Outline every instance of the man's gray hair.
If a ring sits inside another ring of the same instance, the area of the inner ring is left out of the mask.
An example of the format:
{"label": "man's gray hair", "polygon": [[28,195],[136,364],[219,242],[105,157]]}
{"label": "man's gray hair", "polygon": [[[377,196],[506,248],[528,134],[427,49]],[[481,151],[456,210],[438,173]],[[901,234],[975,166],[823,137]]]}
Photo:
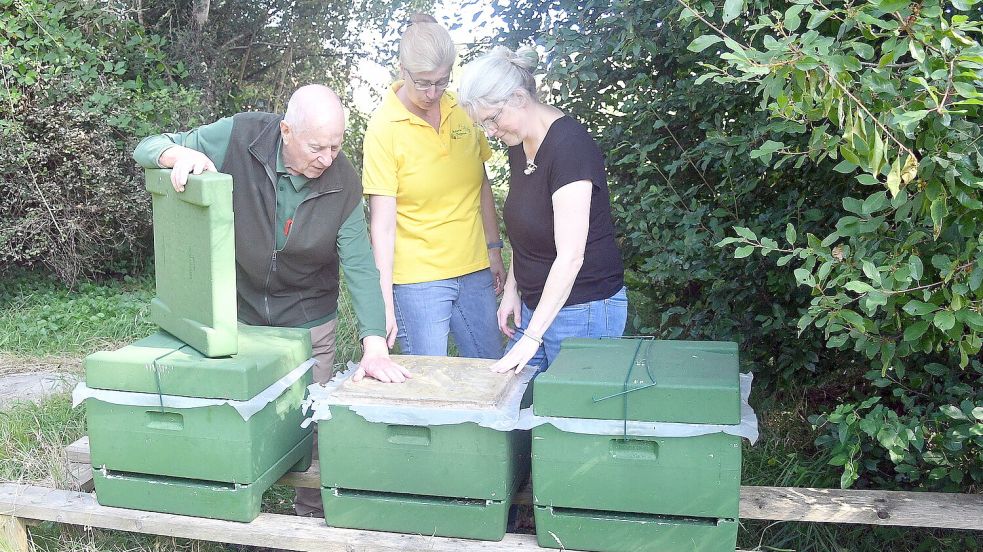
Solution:
{"label": "man's gray hair", "polygon": [[303,86],[295,91],[289,100],[284,117],[284,122],[295,131],[318,126],[340,115],[343,120],[344,110],[339,96],[329,87],[317,84]]}

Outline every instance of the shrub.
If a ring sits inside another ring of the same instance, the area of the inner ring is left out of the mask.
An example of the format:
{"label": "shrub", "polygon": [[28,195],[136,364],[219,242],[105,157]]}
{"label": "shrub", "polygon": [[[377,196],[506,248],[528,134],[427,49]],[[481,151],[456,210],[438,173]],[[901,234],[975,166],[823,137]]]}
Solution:
{"label": "shrub", "polygon": [[0,92],[0,105],[5,106],[0,121],[0,261],[0,269],[44,266],[69,284],[81,277],[110,272],[139,270],[151,246],[149,204],[140,175],[127,155],[134,139],[173,124],[175,120],[195,121],[199,105],[196,94],[182,89],[175,81],[184,74],[182,66],[169,64],[161,48],[162,40],[111,10],[113,4],[74,1],[24,0],[16,2],[0,0],[0,63],[5,85]]}
{"label": "shrub", "polygon": [[539,2],[521,0],[494,3],[507,28],[504,40],[513,46],[533,39],[548,52],[547,100],[585,122],[606,152],[612,194],[634,297],[645,298],[635,324],[644,332],[665,337],[731,339],[741,342],[742,365],[759,373],[759,385],[793,380],[826,387],[817,390],[816,445],[828,450],[845,486],[865,484],[967,489],[983,480],[983,370],[979,358],[983,320],[980,209],[980,89],[983,51],[977,41],[981,28],[974,2],[952,3],[875,0],[859,3],[761,0],[612,2],[603,0]]}

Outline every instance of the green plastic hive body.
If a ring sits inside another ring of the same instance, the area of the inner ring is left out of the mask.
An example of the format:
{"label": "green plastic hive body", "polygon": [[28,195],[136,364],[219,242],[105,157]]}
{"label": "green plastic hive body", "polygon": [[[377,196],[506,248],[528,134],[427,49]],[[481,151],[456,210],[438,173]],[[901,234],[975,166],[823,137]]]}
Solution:
{"label": "green plastic hive body", "polygon": [[308,434],[303,440],[282,456],[262,474],[251,483],[247,484],[165,477],[106,470],[94,470],[93,477],[98,501],[101,505],[234,521],[250,522],[260,514],[263,494],[288,470],[303,471],[309,467],[313,435]]}
{"label": "green plastic hive body", "polygon": [[151,318],[159,326],[209,357],[227,356],[237,353],[237,322],[235,252],[232,201],[232,177],[226,174],[210,173],[190,176],[184,192],[177,193],[170,182],[170,170],[146,170],[146,188],[152,195],[157,297],[151,302]]}
{"label": "green plastic hive body", "polygon": [[[733,550],[736,543],[741,461],[741,438],[718,432],[694,437],[653,437],[585,434],[561,431],[548,423],[534,428],[532,435],[532,479],[538,542],[544,547],[619,552],[650,550],[673,552]],[[595,420],[628,420],[728,425],[740,423],[740,400],[737,349],[734,343],[619,340],[566,340],[555,363],[533,383],[534,409],[537,415]]]}
{"label": "green plastic hive body", "polygon": [[[731,342],[699,342],[617,339],[594,340],[584,339],[565,340],[557,358],[548,370],[536,378],[534,388],[534,410],[537,415],[576,418],[652,421],[709,424],[740,424],[739,379],[737,345]],[[654,386],[644,387],[651,383],[649,371],[656,381]],[[595,402],[611,395],[617,396]],[[640,387],[637,391],[622,392]]]}
{"label": "green plastic hive body", "polygon": [[606,552],[734,552],[737,538],[738,522],[734,519],[707,520],[568,509],[546,506],[536,506],[534,511],[538,543],[541,547]]}
{"label": "green plastic hive body", "polygon": [[[300,428],[303,419],[301,404],[313,377],[310,370],[247,421],[229,404],[189,408],[146,407],[114,404],[91,398],[85,402],[92,466],[100,474],[95,479],[99,504],[216,518],[247,521],[256,515],[261,494],[292,466],[303,470],[310,458],[311,428]],[[226,359],[209,359],[162,332],[114,352],[97,353],[85,359],[87,382],[91,388],[158,394],[213,399],[249,400],[311,357],[309,330],[244,326],[239,333],[239,354]]]}
{"label": "green plastic hive body", "polygon": [[473,423],[427,426],[398,425],[369,422],[344,407],[331,407],[332,419],[319,422],[319,454],[322,487],[472,499],[508,500],[525,474],[523,457],[529,455],[528,432],[504,432],[481,427]]}
{"label": "green plastic hive body", "polygon": [[[529,432],[501,432],[471,423],[425,426],[369,422],[345,406],[331,406],[331,420],[320,421],[318,444],[325,518],[331,526],[499,541],[504,536],[509,504],[528,472]],[[490,361],[428,357],[400,357],[399,361],[414,373],[411,386],[391,386],[392,402],[403,404],[418,402],[433,405],[460,401],[480,403],[482,394],[491,397],[491,403],[501,397],[503,389],[468,378],[502,378],[486,371]],[[460,369],[461,377],[430,377],[423,365],[429,362],[450,366],[445,375]],[[358,386],[348,388],[349,397],[357,393]],[[385,404],[385,397],[380,397],[373,404]],[[371,391],[363,394],[368,402]],[[474,386],[461,385],[471,380]]]}
{"label": "green plastic hive body", "polygon": [[533,429],[533,460],[534,502],[539,505],[561,505],[569,508],[627,512],[640,512],[716,518],[736,518],[738,514],[741,460],[740,438],[721,433],[683,438],[641,437],[603,436],[563,432],[547,424]]}
{"label": "green plastic hive body", "polygon": [[497,541],[505,536],[510,501],[472,500],[429,496],[405,495],[394,493],[376,493],[329,488],[321,488],[326,520],[330,526],[461,538]]}

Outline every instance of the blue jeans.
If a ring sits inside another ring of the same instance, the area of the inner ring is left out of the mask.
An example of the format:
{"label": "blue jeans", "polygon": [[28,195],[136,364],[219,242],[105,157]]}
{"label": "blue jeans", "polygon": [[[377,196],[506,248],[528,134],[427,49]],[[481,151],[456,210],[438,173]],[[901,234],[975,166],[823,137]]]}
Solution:
{"label": "blue jeans", "polygon": [[[622,336],[626,327],[628,302],[626,288],[622,288],[609,298],[567,306],[561,309],[543,336],[543,342],[536,354],[528,363],[528,367],[533,368],[540,372],[546,370],[556,358],[559,353],[562,341],[567,338],[594,338]],[[521,329],[525,330],[534,312],[522,302],[521,309]],[[517,331],[508,344],[509,349],[522,335]]]}
{"label": "blue jeans", "polygon": [[393,285],[394,310],[398,327],[397,338],[402,354],[447,356],[448,335],[452,334],[461,357],[500,359],[503,351],[501,334],[497,326],[496,312],[497,308],[493,280],[490,270],[486,269],[469,274],[442,280],[410,284]]}

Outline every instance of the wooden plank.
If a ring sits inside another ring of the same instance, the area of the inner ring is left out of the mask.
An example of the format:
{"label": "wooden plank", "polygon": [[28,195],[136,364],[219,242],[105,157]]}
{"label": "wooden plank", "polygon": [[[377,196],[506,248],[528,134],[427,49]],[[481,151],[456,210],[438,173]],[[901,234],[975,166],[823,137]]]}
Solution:
{"label": "wooden plank", "polygon": [[[740,517],[746,519],[819,522],[983,530],[983,495],[975,494],[799,488],[783,487],[741,486]],[[315,466],[306,472],[286,474],[278,483],[298,487],[319,488],[321,478]],[[89,462],[88,440],[84,438],[70,445],[69,457]],[[532,504],[531,492],[527,484],[514,499],[514,504]]]}
{"label": "wooden plank", "polygon": [[307,472],[288,472],[277,481],[278,484],[295,487],[319,489],[321,486],[319,471],[315,463]]}
{"label": "wooden plank", "polygon": [[497,552],[539,550],[534,535],[507,534],[501,542],[493,542],[332,528],[325,525],[324,520],[286,515],[262,514],[251,523],[243,523],[148,512],[100,506],[91,494],[12,484],[0,484],[0,515],[27,517],[70,524],[201,540],[302,551],[337,552],[365,551],[380,552],[456,552],[463,550],[478,552]]}
{"label": "wooden plank", "polygon": [[740,517],[746,519],[844,523],[979,530],[983,529],[983,494],[969,494],[891,491],[826,489],[745,486],[741,488]]}
{"label": "wooden plank", "polygon": [[88,463],[82,464],[70,462],[68,466],[69,477],[71,481],[77,489],[83,492],[92,492],[94,488],[92,469]]}
{"label": "wooden plank", "polygon": [[[0,484],[0,516],[17,516],[69,524],[199,540],[300,551],[335,552],[458,552],[463,549],[472,552],[502,552],[544,550],[537,545],[535,535],[506,534],[502,541],[496,542],[332,528],[325,525],[322,519],[262,513],[254,522],[244,523],[139,511],[100,506],[91,494],[12,484]],[[23,552],[16,548],[10,552]]]}
{"label": "wooden plank", "polygon": [[65,450],[69,463],[90,464],[90,457],[89,438],[84,436],[67,446]]}
{"label": "wooden plank", "polygon": [[24,520],[7,515],[0,515],[0,552],[30,552],[28,532]]}

